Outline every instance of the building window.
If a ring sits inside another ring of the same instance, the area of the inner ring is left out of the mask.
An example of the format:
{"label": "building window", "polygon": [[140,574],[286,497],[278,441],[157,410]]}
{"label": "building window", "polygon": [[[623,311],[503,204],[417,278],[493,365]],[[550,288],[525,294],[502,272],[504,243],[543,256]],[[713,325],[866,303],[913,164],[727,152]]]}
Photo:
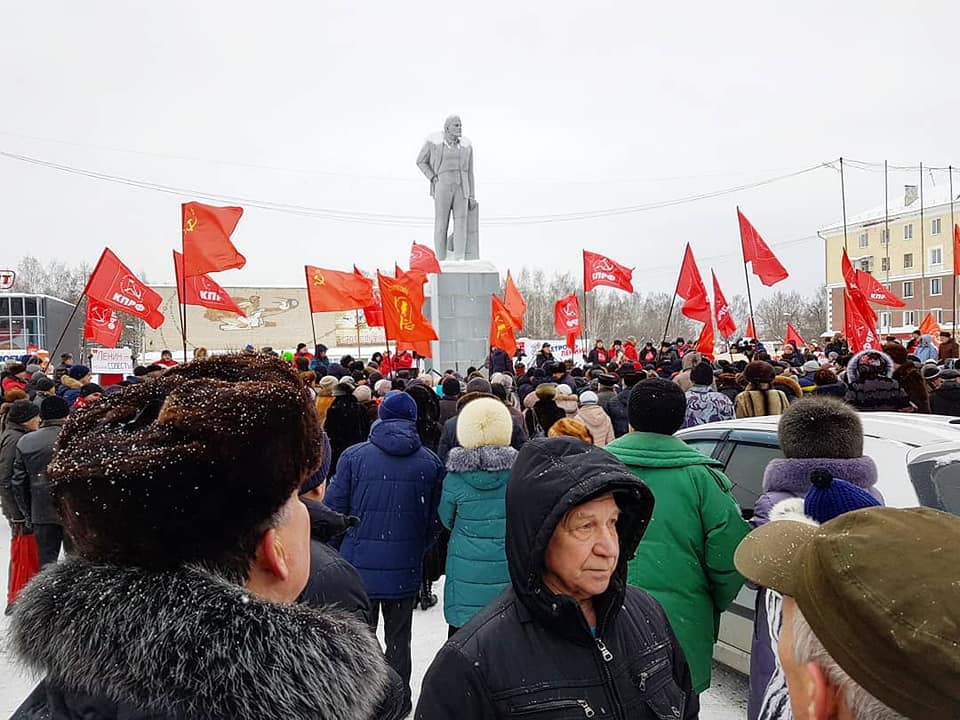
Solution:
{"label": "building window", "polygon": [[936,218],[931,220],[931,235],[939,235],[941,232],[941,218]]}
{"label": "building window", "polygon": [[938,308],[934,308],[930,310],[930,311],[933,316],[934,320],[939,324],[943,322],[943,310]]}
{"label": "building window", "polygon": [[902,288],[902,298],[912,298],[914,295],[914,281],[903,281]]}
{"label": "building window", "polygon": [[903,269],[909,269],[913,267],[913,253],[905,253],[903,257]]}
{"label": "building window", "polygon": [[903,326],[910,327],[917,325],[916,311],[903,311]]}
{"label": "building window", "polygon": [[881,236],[880,241],[881,245],[888,245],[890,236],[889,229],[885,229],[881,230]]}
{"label": "building window", "polygon": [[930,281],[930,296],[938,296],[942,294],[942,278],[932,278]]}
{"label": "building window", "polygon": [[888,311],[884,311],[879,313],[879,318],[880,326],[885,328],[889,328],[892,323],[892,313]]}
{"label": "building window", "polygon": [[868,232],[864,232],[859,234],[859,248],[867,248],[869,245],[869,236]]}
{"label": "building window", "polygon": [[890,264],[889,257],[882,257],[881,260],[881,271],[886,272],[890,271]]}
{"label": "building window", "polygon": [[911,240],[913,237],[913,229],[912,224],[905,224],[903,227],[903,240]]}
{"label": "building window", "polygon": [[934,266],[942,266],[943,260],[943,251],[941,246],[930,248],[929,253],[929,265]]}

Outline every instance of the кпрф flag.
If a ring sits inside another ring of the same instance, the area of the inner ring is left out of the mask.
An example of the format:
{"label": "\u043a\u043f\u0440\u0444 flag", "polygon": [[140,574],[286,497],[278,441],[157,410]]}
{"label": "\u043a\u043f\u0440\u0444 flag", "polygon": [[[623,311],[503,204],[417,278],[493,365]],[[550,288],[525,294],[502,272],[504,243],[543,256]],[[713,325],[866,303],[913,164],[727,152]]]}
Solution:
{"label": "\u043a\u043f\u0440\u0444 flag", "polygon": [[409,261],[409,266],[411,270],[418,270],[427,273],[436,273],[438,274],[442,272],[438,259],[434,251],[425,245],[414,242],[412,246]]}
{"label": "\u043a\u043f\u0440\u0444 flag", "polygon": [[752,263],[752,272],[759,277],[763,285],[770,286],[788,277],[787,271],[772,252],[754,227],[738,208],[737,212],[741,237],[742,248],[744,263]]}
{"label": "\u043a\u043f\u0440\u0444 flag", "polygon": [[632,278],[632,269],[620,264],[606,256],[583,250],[583,263],[584,291],[587,292],[599,286],[605,286],[623,290],[629,293],[633,293]]}
{"label": "\u043a\u043f\u0440\u0444 flag", "polygon": [[729,338],[735,334],[737,327],[735,322],[731,314],[729,305],[719,285],[715,272],[711,270],[713,284],[714,300],[714,308],[718,330],[723,338]]}
{"label": "\u043a\u043f\u0440\u0444 flag", "polygon": [[87,283],[84,293],[88,298],[101,304],[142,319],[153,329],[160,327],[165,319],[159,308],[163,299],[158,293],[148,287],[129,270],[109,248],[105,248],[96,266]]}
{"label": "\u043a\u043f\u0440\u0444 flag", "polygon": [[243,209],[239,207],[214,207],[195,202],[189,202],[182,205],[183,268],[187,278],[208,273],[244,267],[246,258],[238,252],[230,239],[230,237],[243,213]]}
{"label": "\u043a\u043f\u0440\u0444 flag", "polygon": [[198,306],[229,312],[245,317],[245,313],[222,287],[205,274],[186,278],[183,277],[183,259],[181,254],[175,250],[173,250],[177,288],[177,292],[182,304]]}
{"label": "\u043a\u043f\u0440\u0444 flag", "polygon": [[575,349],[576,338],[582,330],[579,302],[576,293],[572,292],[555,302],[555,331],[566,338],[567,347]]}
{"label": "\u043a\u043f\u0440\u0444 flag", "polygon": [[100,303],[88,297],[84,327],[84,339],[93,341],[106,348],[115,348],[122,334],[123,325],[113,308]]}

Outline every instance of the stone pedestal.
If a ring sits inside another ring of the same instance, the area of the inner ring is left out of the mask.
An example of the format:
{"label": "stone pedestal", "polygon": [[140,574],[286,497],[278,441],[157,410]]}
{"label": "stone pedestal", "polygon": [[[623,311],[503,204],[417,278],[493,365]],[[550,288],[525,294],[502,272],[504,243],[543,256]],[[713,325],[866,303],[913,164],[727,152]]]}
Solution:
{"label": "stone pedestal", "polygon": [[427,369],[434,368],[441,373],[449,368],[462,373],[470,366],[481,367],[489,355],[489,334],[492,294],[500,292],[500,277],[497,268],[489,261],[474,260],[470,261],[441,261],[442,274],[430,276],[425,312],[441,339],[433,344],[434,357],[426,362]]}

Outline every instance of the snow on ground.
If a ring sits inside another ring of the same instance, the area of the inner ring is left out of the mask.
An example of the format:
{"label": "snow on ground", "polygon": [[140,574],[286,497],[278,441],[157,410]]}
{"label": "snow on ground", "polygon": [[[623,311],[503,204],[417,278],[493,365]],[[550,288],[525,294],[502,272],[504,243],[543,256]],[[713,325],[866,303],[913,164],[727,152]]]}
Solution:
{"label": "snow on ground", "polygon": [[[432,659],[446,640],[447,626],[443,618],[442,605],[443,579],[434,585],[434,592],[442,599],[438,605],[425,612],[417,609],[414,616],[412,646],[413,664],[412,685],[415,705],[423,677]],[[701,698],[701,719],[706,720],[741,720],[746,717],[747,684],[745,678],[736,673],[715,665],[713,677],[713,685]],[[7,641],[9,618],[4,617],[0,622],[0,718],[8,718],[37,683],[37,679],[31,677],[18,667],[7,651]],[[7,522],[0,522],[0,567],[8,568],[10,539]],[[3,580],[3,590],[6,591],[6,576]],[[380,634],[382,644],[382,622]]]}

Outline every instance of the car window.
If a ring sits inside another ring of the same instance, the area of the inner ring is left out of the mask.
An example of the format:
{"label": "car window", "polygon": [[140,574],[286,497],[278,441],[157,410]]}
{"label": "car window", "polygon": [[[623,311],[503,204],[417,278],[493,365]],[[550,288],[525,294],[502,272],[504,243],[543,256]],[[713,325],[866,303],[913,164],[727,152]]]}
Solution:
{"label": "car window", "polygon": [[708,457],[713,457],[713,454],[719,442],[717,439],[691,439],[685,441],[688,446]]}
{"label": "car window", "polygon": [[919,504],[916,492],[911,484],[911,479],[908,475],[906,457],[912,447],[895,439],[865,436],[863,453],[872,459],[877,467],[878,477],[876,488],[881,494],[885,505],[892,507],[915,507]]}
{"label": "car window", "polygon": [[771,460],[784,457],[778,446],[774,446],[744,443],[737,443],[734,448],[725,468],[725,473],[734,485],[733,493],[743,512],[745,518],[749,519],[752,515],[756,499],[762,492],[762,481],[764,472],[767,465]]}
{"label": "car window", "polygon": [[955,455],[935,458],[919,462],[913,462],[908,466],[910,478],[916,490],[922,505],[960,515],[960,456]]}

